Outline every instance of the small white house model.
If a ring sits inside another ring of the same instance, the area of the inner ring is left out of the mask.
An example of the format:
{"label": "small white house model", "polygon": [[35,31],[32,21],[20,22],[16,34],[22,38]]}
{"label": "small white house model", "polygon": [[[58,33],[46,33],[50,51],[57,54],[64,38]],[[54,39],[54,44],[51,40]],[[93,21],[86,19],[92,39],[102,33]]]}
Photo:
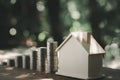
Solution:
{"label": "small white house model", "polygon": [[73,32],[75,33],[71,33],[63,42],[56,50],[58,54],[58,72],[56,72],[56,74],[61,75],[77,78],[84,79],[93,79],[102,77],[102,71],[101,73],[102,66],[102,62],[103,56],[105,52],[103,48],[101,47],[90,33],[86,32]]}

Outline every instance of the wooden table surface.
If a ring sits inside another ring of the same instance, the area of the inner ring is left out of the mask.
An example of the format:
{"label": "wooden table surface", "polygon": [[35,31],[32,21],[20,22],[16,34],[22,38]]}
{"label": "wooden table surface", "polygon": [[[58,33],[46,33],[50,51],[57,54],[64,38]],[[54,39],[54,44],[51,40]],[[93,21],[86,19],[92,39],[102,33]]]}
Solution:
{"label": "wooden table surface", "polygon": [[[80,79],[72,78],[58,75],[52,74],[47,74],[41,73],[37,71],[28,70],[24,69],[17,68],[4,66],[0,66],[0,80],[82,80]],[[100,79],[96,79],[99,80],[120,80],[120,70],[118,69],[103,68],[103,72],[105,75],[106,76]]]}

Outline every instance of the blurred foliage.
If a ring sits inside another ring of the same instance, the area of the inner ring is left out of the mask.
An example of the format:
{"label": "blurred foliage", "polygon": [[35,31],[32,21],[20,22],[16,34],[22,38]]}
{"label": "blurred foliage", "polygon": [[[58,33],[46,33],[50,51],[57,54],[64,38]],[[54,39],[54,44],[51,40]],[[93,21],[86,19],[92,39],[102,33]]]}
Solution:
{"label": "blurred foliage", "polygon": [[[0,40],[2,46],[4,42],[9,42],[6,44],[14,44],[21,45],[21,41],[23,45],[28,40],[35,42],[34,41],[39,45],[37,46],[45,46],[48,39],[56,40],[60,43],[61,43],[65,35],[66,37],[70,32],[77,31],[83,31],[92,32],[95,37],[97,40],[103,47],[108,44],[111,44],[114,38],[120,39],[120,27],[119,29],[120,23],[120,0],[0,0],[0,25],[1,29],[0,31],[1,36],[0,34],[1,37],[3,33],[6,36]],[[12,32],[13,35],[9,34],[10,29],[14,29]],[[120,45],[120,41],[118,40],[118,44]]]}
{"label": "blurred foliage", "polygon": [[[119,28],[120,24],[120,21],[119,23],[120,19],[120,1],[118,0],[97,0],[98,6],[102,14],[101,16],[102,18],[100,22],[99,21],[99,26],[98,27],[103,31],[102,34],[104,36],[101,37],[105,42],[107,44],[111,43],[113,40],[113,39],[118,38],[120,38],[120,26]],[[117,42],[120,43],[120,41]]]}
{"label": "blurred foliage", "polygon": [[[120,26],[119,22],[120,16],[120,1],[118,0],[61,0],[61,20],[65,29],[65,35],[68,34],[73,31],[80,31],[78,30],[92,32],[95,37],[100,44],[104,47],[106,44],[110,44],[113,40],[115,38],[120,38]],[[119,42],[120,44],[120,41],[118,41]]]}
{"label": "blurred foliage", "polygon": [[61,12],[60,17],[61,15],[61,20],[65,29],[65,36],[67,34],[68,36],[68,33],[75,31],[84,31],[91,32],[91,28],[90,24],[88,20],[89,12],[88,4],[88,0],[61,0]]}

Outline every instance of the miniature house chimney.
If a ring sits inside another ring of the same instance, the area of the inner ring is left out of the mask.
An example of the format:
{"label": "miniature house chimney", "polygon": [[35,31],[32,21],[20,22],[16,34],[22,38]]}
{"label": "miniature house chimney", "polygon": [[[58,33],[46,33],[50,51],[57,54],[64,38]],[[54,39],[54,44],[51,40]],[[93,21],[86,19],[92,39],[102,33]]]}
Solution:
{"label": "miniature house chimney", "polygon": [[75,33],[71,33],[77,38],[77,41],[78,39],[89,53],[90,50],[90,44],[91,40],[90,42],[91,38],[91,33],[89,32],[73,32]]}
{"label": "miniature house chimney", "polygon": [[85,32],[84,31],[83,36],[84,36],[82,41],[88,44],[90,44],[90,41],[91,33]]}
{"label": "miniature house chimney", "polygon": [[84,33],[81,33],[82,38],[81,42],[82,44],[89,53],[90,50],[90,42],[91,38],[90,40],[91,36],[91,33],[86,32],[82,32]]}

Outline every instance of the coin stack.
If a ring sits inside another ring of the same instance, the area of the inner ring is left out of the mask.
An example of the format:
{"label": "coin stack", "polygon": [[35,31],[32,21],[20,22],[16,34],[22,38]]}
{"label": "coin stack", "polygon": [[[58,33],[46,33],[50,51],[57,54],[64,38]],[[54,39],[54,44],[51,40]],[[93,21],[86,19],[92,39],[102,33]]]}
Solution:
{"label": "coin stack", "polygon": [[56,51],[55,51],[58,45],[57,41],[48,41],[47,44],[47,52],[48,66],[48,73],[55,73],[57,71],[58,65],[57,67],[58,63],[58,60]]}

